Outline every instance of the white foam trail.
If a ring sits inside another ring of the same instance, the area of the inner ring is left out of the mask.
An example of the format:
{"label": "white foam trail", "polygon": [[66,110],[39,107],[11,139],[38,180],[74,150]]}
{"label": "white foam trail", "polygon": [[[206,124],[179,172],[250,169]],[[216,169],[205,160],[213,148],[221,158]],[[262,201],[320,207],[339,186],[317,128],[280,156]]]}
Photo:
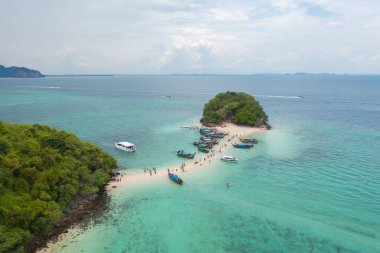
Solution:
{"label": "white foam trail", "polygon": [[0,104],[0,107],[14,106],[17,105],[32,104],[32,102],[26,102],[24,103],[12,103],[4,104]]}
{"label": "white foam trail", "polygon": [[[171,94],[186,95],[213,95],[219,93],[217,92],[192,92],[170,91],[165,91],[149,90],[151,91],[143,90],[138,90],[116,89],[85,89],[65,88],[65,90],[82,91],[98,91],[119,92],[141,93]],[[275,98],[294,99],[300,99],[304,97],[300,96],[296,96],[274,95],[268,95],[256,94],[252,96],[259,97]],[[61,87],[57,86],[48,86],[50,87],[42,86],[17,86],[20,87],[32,88],[49,89],[61,89]],[[161,97],[170,97],[170,95],[158,95]]]}
{"label": "white foam trail", "polygon": [[262,97],[275,98],[279,98],[294,99],[300,99],[304,97],[300,96],[290,96],[274,95],[253,95],[256,97]]}
{"label": "white foam trail", "polygon": [[61,87],[57,86],[17,86],[20,87],[27,88],[31,88],[46,89],[61,89]]}

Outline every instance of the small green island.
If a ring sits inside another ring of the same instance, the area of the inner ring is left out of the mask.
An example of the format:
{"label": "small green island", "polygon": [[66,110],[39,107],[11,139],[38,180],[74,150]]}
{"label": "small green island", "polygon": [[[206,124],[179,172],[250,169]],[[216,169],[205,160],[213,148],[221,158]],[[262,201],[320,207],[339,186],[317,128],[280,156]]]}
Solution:
{"label": "small green island", "polygon": [[206,103],[203,110],[203,116],[201,120],[201,123],[207,126],[219,125],[225,122],[231,122],[237,125],[242,125],[254,127],[264,127],[270,130],[270,126],[268,123],[268,117],[259,103],[254,97],[246,93],[240,92],[235,92],[227,91],[229,92],[220,93]]}
{"label": "small green island", "polygon": [[43,245],[33,245],[39,243],[37,238],[46,238],[53,233],[53,230],[60,226],[59,222],[66,213],[73,209],[73,205],[81,205],[93,199],[110,178],[110,173],[117,165],[115,159],[95,146],[80,140],[74,135],[42,125],[13,125],[0,121],[0,253],[30,252]]}

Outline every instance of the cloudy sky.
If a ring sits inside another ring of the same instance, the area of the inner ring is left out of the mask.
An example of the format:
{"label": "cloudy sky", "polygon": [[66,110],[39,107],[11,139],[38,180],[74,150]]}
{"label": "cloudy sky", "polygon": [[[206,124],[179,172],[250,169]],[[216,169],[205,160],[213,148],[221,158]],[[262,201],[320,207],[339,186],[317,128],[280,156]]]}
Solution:
{"label": "cloudy sky", "polygon": [[215,73],[236,74],[304,72],[319,73],[323,72],[336,73],[364,73],[375,74],[380,72],[380,0],[374,0],[228,0],[187,0],[32,0],[0,0],[0,64],[24,66],[40,70],[46,74],[99,74],[103,73],[126,74]]}

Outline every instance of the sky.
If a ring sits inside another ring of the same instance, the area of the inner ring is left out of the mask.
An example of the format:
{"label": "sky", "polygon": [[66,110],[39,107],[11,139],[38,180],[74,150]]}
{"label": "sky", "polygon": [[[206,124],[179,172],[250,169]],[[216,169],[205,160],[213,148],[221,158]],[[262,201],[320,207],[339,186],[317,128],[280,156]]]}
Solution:
{"label": "sky", "polygon": [[39,70],[45,74],[244,74],[267,73],[289,73],[304,72],[311,73],[380,74],[380,0],[250,0],[212,0],[182,0],[22,0],[0,0],[0,64],[7,66],[23,66]]}

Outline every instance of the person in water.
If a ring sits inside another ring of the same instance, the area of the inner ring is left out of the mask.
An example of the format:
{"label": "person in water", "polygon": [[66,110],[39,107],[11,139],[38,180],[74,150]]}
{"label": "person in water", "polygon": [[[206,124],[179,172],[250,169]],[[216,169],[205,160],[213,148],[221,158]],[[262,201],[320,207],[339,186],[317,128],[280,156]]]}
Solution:
{"label": "person in water", "polygon": [[227,187],[227,188],[231,187],[231,183],[227,181],[227,185],[226,183]]}

